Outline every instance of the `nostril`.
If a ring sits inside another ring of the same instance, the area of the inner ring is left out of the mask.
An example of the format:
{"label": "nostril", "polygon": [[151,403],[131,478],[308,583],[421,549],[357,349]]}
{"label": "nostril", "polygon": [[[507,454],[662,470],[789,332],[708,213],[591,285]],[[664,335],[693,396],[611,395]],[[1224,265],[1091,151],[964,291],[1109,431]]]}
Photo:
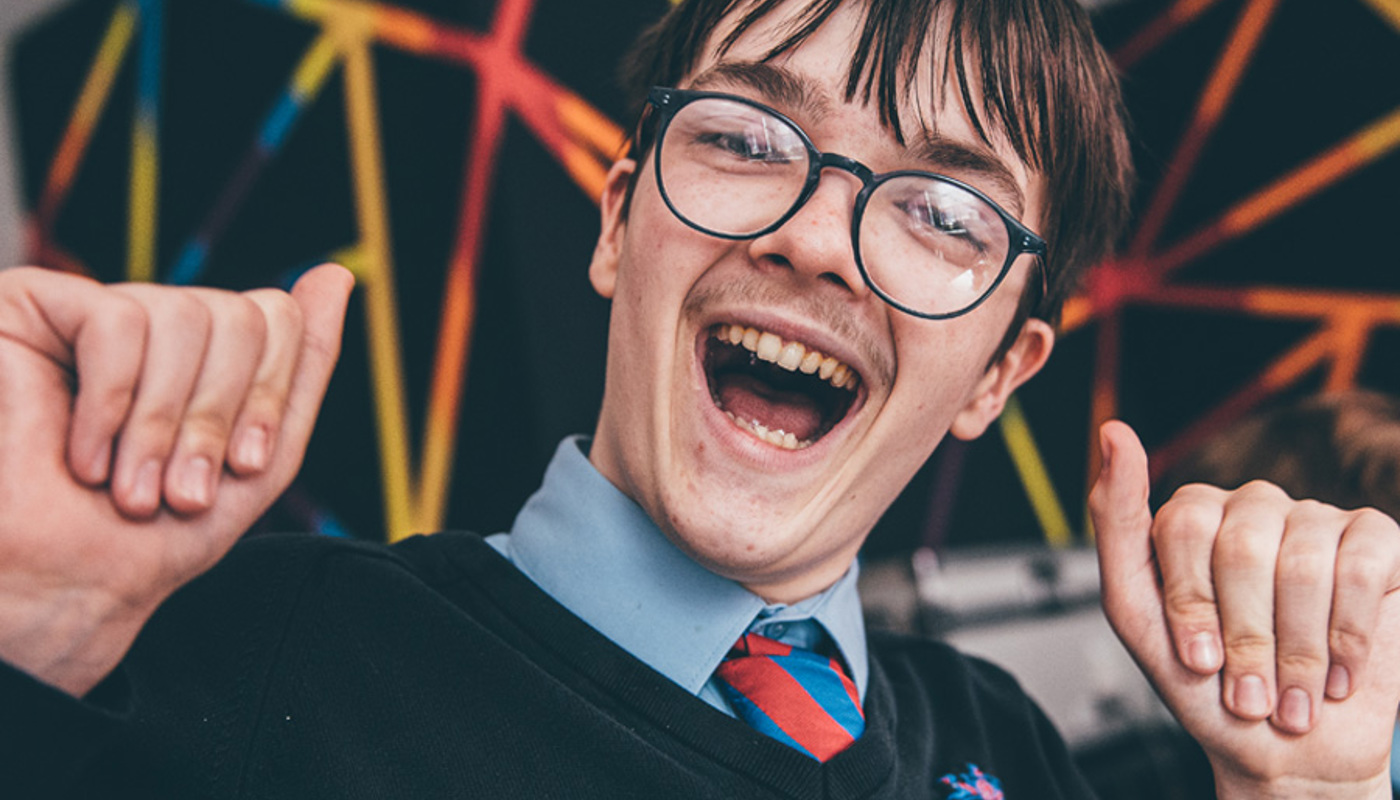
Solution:
{"label": "nostril", "polygon": [[854,288],[843,277],[836,273],[832,272],[826,272],[819,275],[819,279],[826,281],[838,287],[849,291]]}

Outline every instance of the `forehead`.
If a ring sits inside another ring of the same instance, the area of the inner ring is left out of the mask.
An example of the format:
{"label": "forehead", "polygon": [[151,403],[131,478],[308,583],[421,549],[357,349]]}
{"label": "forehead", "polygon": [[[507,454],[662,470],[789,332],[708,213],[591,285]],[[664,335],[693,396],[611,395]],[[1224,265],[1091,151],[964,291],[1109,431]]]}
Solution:
{"label": "forehead", "polygon": [[[803,125],[848,132],[840,145],[817,143],[821,149],[847,148],[841,152],[859,159],[876,159],[880,153],[900,167],[915,165],[964,177],[1003,203],[1014,214],[1035,228],[1039,218],[1040,176],[1020,159],[1004,137],[991,130],[990,142],[983,138],[963,107],[963,94],[952,72],[934,64],[934,52],[942,52],[948,36],[947,13],[936,13],[916,65],[900,71],[897,131],[881,115],[878,80],[867,73],[852,77],[852,61],[858,48],[872,46],[861,41],[864,25],[865,3],[843,2],[814,30],[793,47],[774,55],[774,51],[813,21],[809,0],[785,0],[736,36],[741,21],[761,0],[738,4],[711,32],[693,70],[681,80],[681,85],[755,95],[797,116]],[[946,78],[935,85],[934,75]],[[884,41],[884,47],[903,45]]]}

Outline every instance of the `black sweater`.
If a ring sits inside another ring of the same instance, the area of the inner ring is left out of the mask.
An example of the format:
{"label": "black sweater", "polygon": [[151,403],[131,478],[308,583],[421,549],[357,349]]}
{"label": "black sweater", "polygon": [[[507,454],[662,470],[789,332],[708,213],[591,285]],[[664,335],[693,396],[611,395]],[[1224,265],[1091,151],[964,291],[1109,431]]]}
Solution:
{"label": "black sweater", "polygon": [[872,633],[866,733],[847,750],[821,765],[717,711],[637,660],[558,605],[475,535],[446,533],[385,547],[314,537],[262,537],[240,544],[220,565],[176,594],[152,619],[122,666],[81,702],[0,664],[0,798],[439,798],[991,798],[945,785],[941,778],[977,767],[1000,780],[1007,799],[1091,797],[1049,723],[1006,673],[935,642]]}

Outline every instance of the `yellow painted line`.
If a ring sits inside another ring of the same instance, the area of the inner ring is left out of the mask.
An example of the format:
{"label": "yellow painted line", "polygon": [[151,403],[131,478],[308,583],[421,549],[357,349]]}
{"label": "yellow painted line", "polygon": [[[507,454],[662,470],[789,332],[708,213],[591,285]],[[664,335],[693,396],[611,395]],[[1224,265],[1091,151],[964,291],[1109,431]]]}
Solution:
{"label": "yellow painted line", "polygon": [[335,37],[328,32],[323,32],[313,43],[295,71],[292,82],[292,90],[300,98],[311,97],[318,93],[339,56],[339,46]]}
{"label": "yellow painted line", "polygon": [[1054,547],[1061,548],[1069,546],[1072,540],[1071,528],[1028,424],[1018,398],[1012,395],[999,418],[1000,431],[1047,542]]}
{"label": "yellow painted line", "polygon": [[392,542],[414,533],[407,418],[399,330],[373,68],[370,41],[365,28],[351,24],[335,24],[345,58],[344,74],[357,218],[362,240],[363,270],[371,380],[375,403],[386,532]]}
{"label": "yellow painted line", "polygon": [[133,38],[137,13],[132,3],[123,3],[116,8],[79,95],[46,184],[45,192],[65,192],[70,183],[109,97],[121,63]]}
{"label": "yellow painted line", "polygon": [[1364,0],[1380,16],[1391,25],[1400,31],[1400,0]]}
{"label": "yellow painted line", "polygon": [[1231,236],[1246,232],[1299,203],[1363,166],[1400,147],[1400,107],[1386,116],[1366,127],[1347,140],[1263,189],[1227,213],[1222,220],[1222,226]]}
{"label": "yellow painted line", "polygon": [[358,243],[333,252],[328,257],[328,261],[338,264],[347,269],[354,275],[357,287],[368,280],[365,255],[363,246]]}
{"label": "yellow painted line", "polygon": [[127,277],[129,281],[152,281],[155,275],[155,252],[157,229],[157,188],[159,176],[156,135],[151,125],[138,116],[133,132],[131,175],[129,205],[129,227]]}

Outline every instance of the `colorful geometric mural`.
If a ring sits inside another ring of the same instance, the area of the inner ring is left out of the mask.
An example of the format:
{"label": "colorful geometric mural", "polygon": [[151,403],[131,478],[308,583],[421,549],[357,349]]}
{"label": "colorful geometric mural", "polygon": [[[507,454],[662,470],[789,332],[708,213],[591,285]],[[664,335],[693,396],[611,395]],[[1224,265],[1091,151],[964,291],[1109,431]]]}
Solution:
{"label": "colorful geometric mural", "polygon": [[[452,526],[494,529],[520,503],[559,434],[587,429],[600,387],[605,305],[582,297],[593,200],[624,135],[621,102],[606,78],[626,41],[665,1],[615,3],[308,0],[93,0],[41,26],[15,63],[37,263],[101,276],[240,287],[282,280],[320,259],[337,259],[356,271],[361,344],[350,343],[305,474],[281,505],[296,524],[378,538]],[[1039,535],[1056,546],[1086,538],[1081,498],[1097,466],[1096,423],[1120,414],[1140,428],[1158,474],[1211,434],[1276,396],[1364,385],[1400,392],[1394,364],[1400,345],[1400,258],[1390,243],[1400,199],[1400,0],[1341,0],[1321,6],[1301,0],[1181,0],[1119,3],[1095,20],[1126,76],[1144,176],[1137,222],[1121,258],[1096,268],[1066,310],[1060,351],[981,443],[943,446],[876,532],[874,546],[890,550]]]}

